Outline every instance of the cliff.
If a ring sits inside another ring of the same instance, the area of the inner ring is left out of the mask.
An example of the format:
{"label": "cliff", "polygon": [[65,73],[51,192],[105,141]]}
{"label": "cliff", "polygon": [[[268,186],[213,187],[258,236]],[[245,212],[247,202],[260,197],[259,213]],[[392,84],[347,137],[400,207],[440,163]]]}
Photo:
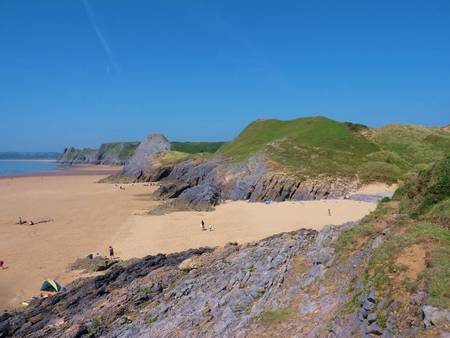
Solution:
{"label": "cliff", "polygon": [[81,149],[77,149],[73,147],[68,147],[64,149],[64,150],[60,157],[59,156],[58,162],[66,164],[73,164],[92,163],[96,163],[96,156],[97,150],[88,148]]}
{"label": "cliff", "polygon": [[120,175],[128,177],[134,180],[148,180],[150,172],[152,161],[155,160],[158,154],[169,151],[171,147],[170,143],[162,134],[152,134],[145,138],[139,145],[133,155],[124,167]]}
{"label": "cliff", "polygon": [[89,148],[79,149],[72,147],[66,147],[57,162],[68,164],[102,164],[123,165],[130,159],[140,142],[117,142],[115,143],[108,143],[102,144],[98,150]]}

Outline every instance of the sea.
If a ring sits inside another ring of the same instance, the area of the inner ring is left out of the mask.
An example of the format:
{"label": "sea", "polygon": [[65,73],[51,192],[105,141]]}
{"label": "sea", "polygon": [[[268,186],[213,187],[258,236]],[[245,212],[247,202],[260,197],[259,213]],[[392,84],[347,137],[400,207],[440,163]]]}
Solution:
{"label": "sea", "polygon": [[60,164],[53,160],[0,160],[0,176],[25,176],[45,174],[46,173],[63,168],[63,165]]}

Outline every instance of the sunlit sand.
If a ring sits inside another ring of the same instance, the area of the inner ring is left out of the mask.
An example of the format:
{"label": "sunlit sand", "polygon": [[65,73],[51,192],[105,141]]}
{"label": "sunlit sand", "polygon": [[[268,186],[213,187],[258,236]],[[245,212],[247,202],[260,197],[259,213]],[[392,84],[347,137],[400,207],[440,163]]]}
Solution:
{"label": "sunlit sand", "polygon": [[[337,224],[359,219],[374,209],[376,205],[372,203],[344,200],[271,203],[227,202],[219,206],[212,212],[179,212],[161,216],[144,215],[145,211],[160,202],[151,201],[149,195],[155,188],[144,184],[124,185],[125,191],[112,184],[95,184],[105,174],[99,175],[93,167],[85,167],[82,175],[68,175],[0,179],[0,260],[4,260],[8,269],[0,271],[0,303],[2,308],[17,306],[23,300],[38,294],[41,281],[48,277],[54,278],[65,285],[80,274],[65,271],[68,264],[91,253],[107,254],[108,245],[112,244],[117,255],[124,259],[162,252],[167,253],[203,246],[219,246],[231,241],[242,243],[257,240],[277,233],[303,228],[321,229],[325,224]],[[18,218],[36,221],[52,219],[52,221],[31,226],[15,224]],[[200,220],[213,227],[213,231],[201,231]],[[115,169],[100,168],[107,171]]]}

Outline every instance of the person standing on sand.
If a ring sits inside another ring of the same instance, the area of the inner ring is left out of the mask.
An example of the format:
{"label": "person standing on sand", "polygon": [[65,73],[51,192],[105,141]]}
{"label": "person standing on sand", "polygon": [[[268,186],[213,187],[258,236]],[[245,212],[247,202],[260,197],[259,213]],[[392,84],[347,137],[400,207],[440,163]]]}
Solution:
{"label": "person standing on sand", "polygon": [[328,209],[328,215],[331,216],[331,211],[332,210]]}
{"label": "person standing on sand", "polygon": [[202,219],[201,222],[201,227],[202,231],[205,231],[206,230],[204,221]]}
{"label": "person standing on sand", "polygon": [[113,258],[114,256],[114,250],[112,246],[110,244],[109,249],[109,254],[110,258]]}
{"label": "person standing on sand", "polygon": [[0,260],[0,268],[1,270],[5,270],[6,268],[5,264],[3,260]]}

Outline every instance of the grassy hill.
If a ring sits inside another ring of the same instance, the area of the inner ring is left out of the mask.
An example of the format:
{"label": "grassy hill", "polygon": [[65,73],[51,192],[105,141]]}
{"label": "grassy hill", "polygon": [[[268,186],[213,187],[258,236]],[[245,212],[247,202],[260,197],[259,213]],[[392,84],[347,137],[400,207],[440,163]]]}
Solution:
{"label": "grassy hill", "polygon": [[97,152],[97,160],[100,161],[116,160],[124,162],[131,158],[139,144],[139,142],[115,142],[113,143],[106,143],[102,144]]}
{"label": "grassy hill", "polygon": [[204,153],[214,153],[226,142],[171,142],[171,147],[172,151],[174,151],[191,154]]}
{"label": "grassy hill", "polygon": [[398,189],[394,198],[400,201],[400,211],[409,213],[413,217],[418,217],[434,219],[450,224],[450,155],[447,155],[445,158],[437,162],[429,169],[423,170],[409,179],[402,188]]}
{"label": "grassy hill", "polygon": [[378,129],[370,129],[363,125],[339,122],[323,117],[308,117],[288,121],[272,120],[258,120],[250,124],[231,142],[224,144],[217,153],[231,158],[238,163],[256,154],[262,154],[272,170],[285,172],[300,176],[314,176],[322,174],[334,176],[358,176],[364,180],[395,181],[413,168],[422,168],[445,154],[450,148],[450,134],[437,128],[429,128],[417,126],[389,126]]}

